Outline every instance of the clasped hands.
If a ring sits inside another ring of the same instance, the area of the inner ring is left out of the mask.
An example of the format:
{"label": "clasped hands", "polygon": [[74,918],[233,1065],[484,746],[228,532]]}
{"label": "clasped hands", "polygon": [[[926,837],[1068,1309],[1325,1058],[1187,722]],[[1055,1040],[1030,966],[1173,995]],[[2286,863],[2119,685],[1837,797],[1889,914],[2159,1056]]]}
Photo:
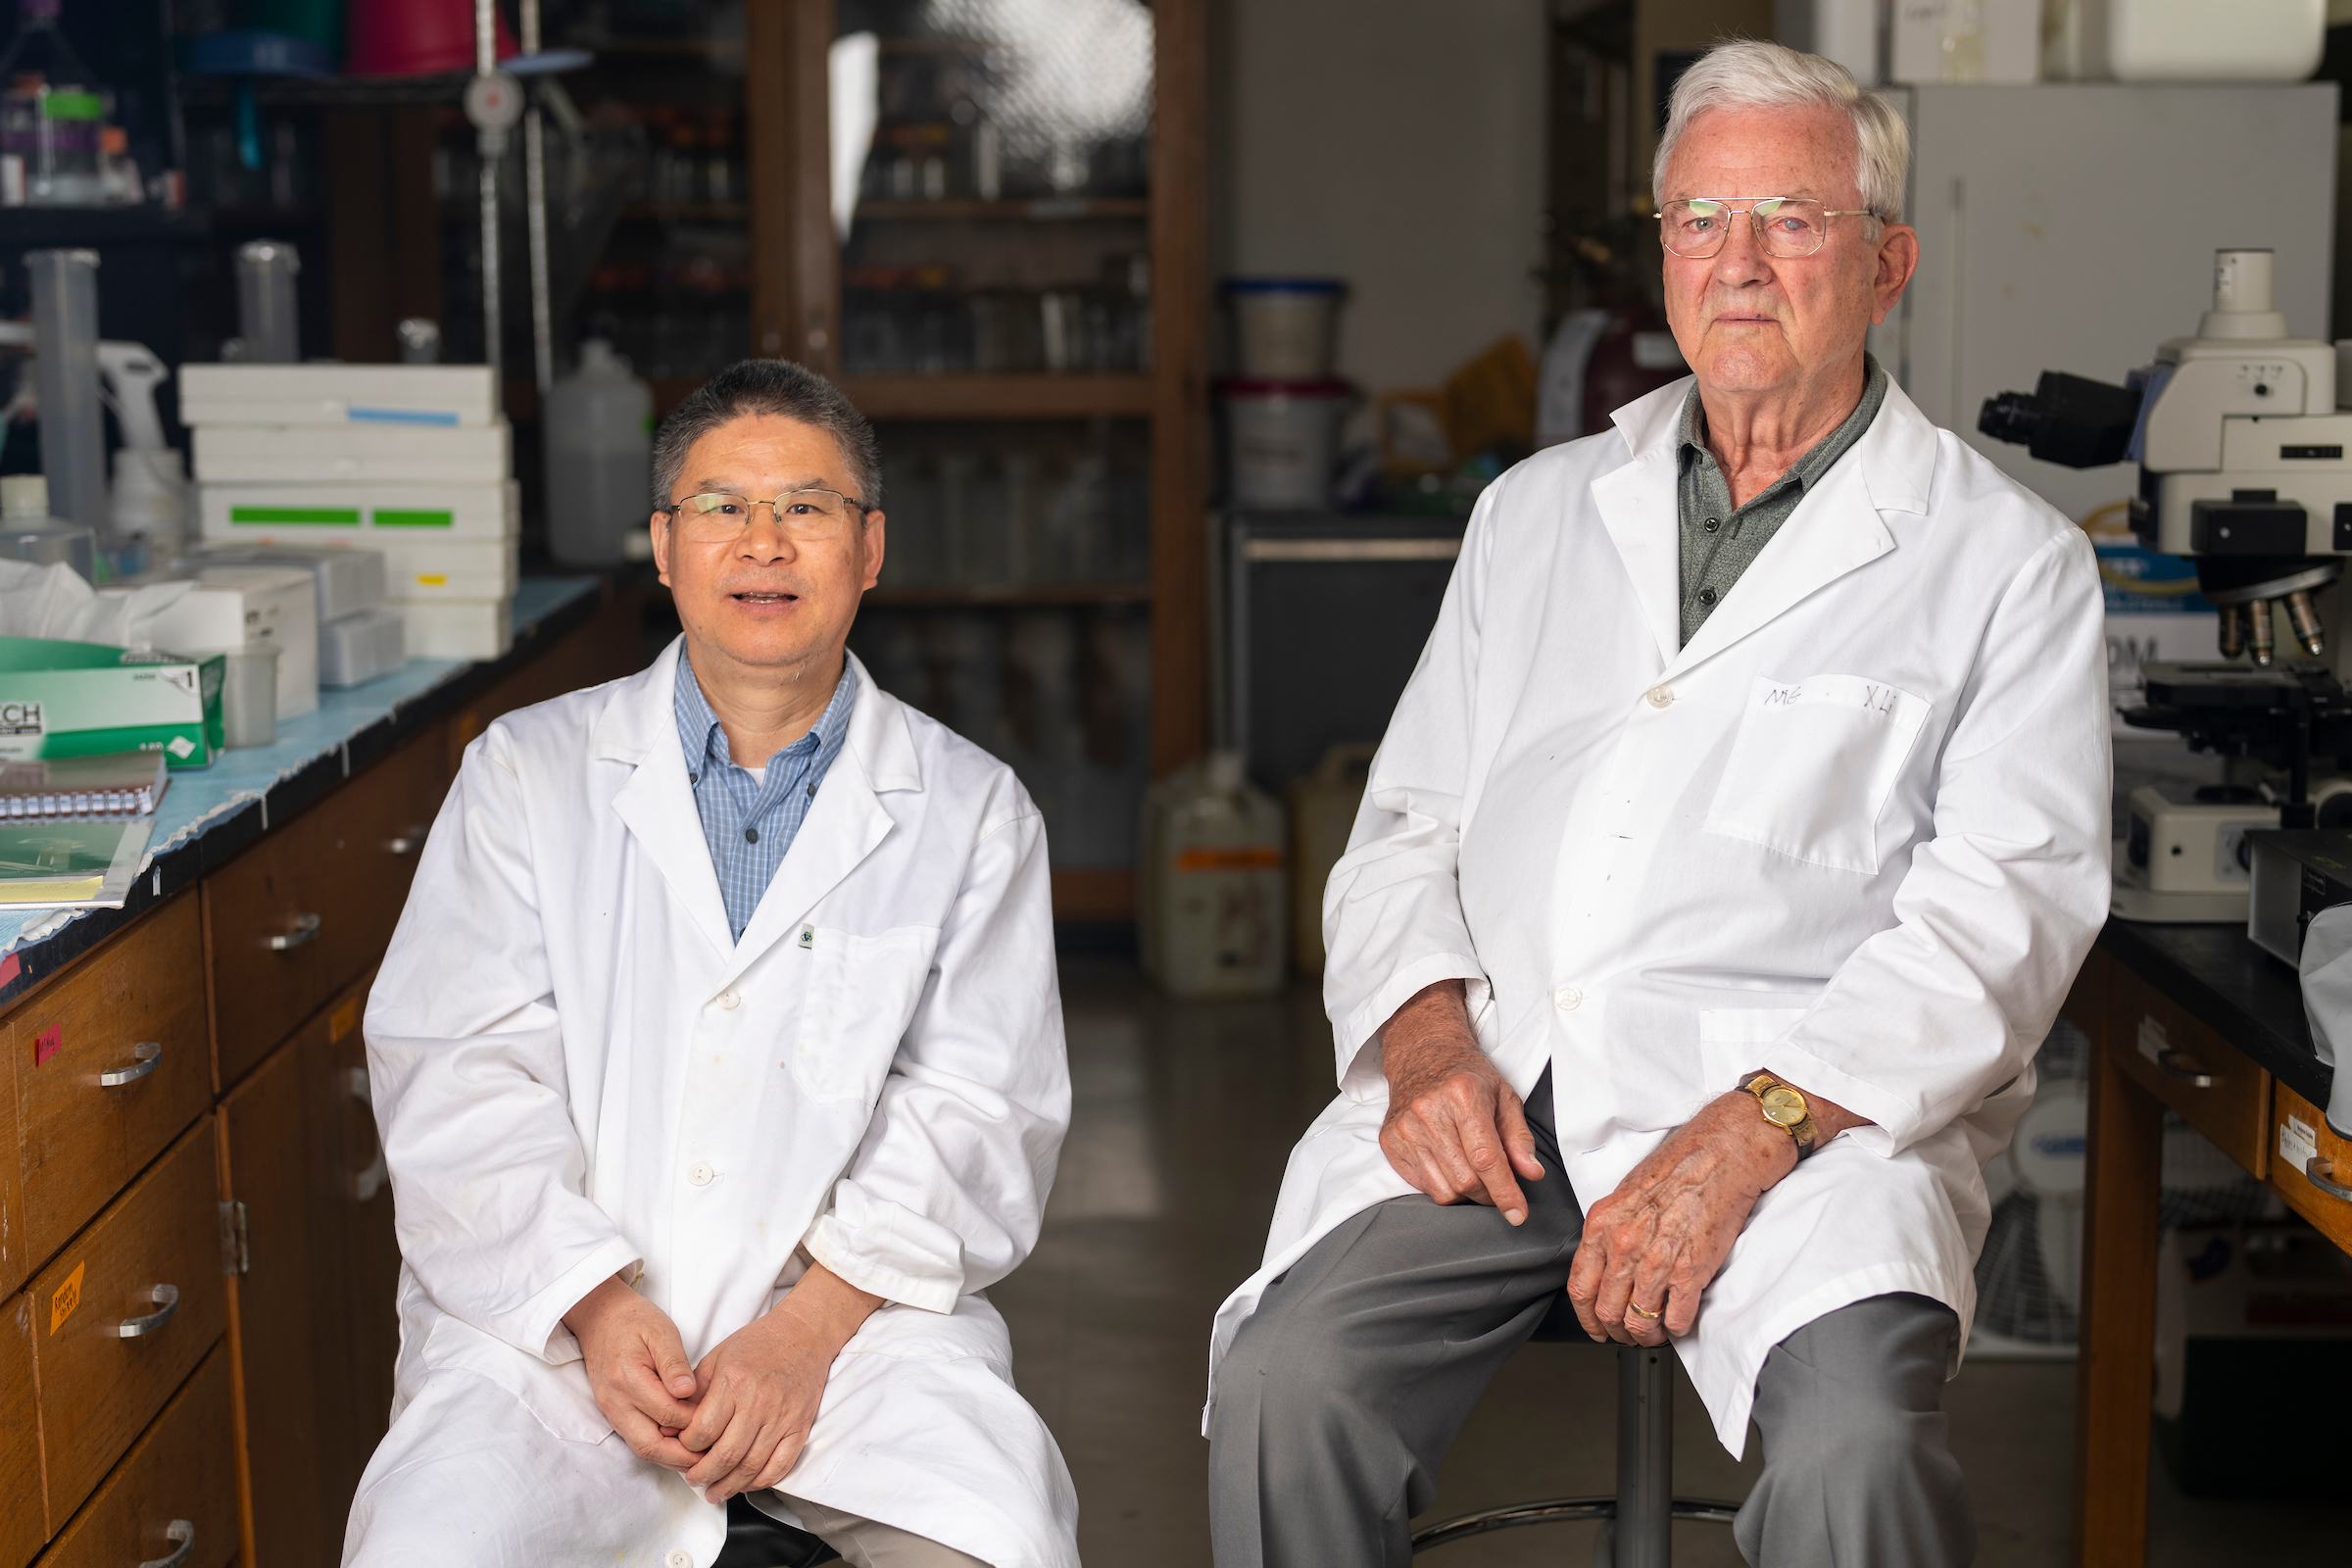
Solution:
{"label": "clasped hands", "polygon": [[820,1265],[812,1268],[773,1309],[732,1334],[695,1365],[688,1364],[679,1331],[665,1312],[616,1278],[606,1281],[564,1316],[580,1345],[592,1393],[602,1413],[639,1457],[681,1473],[712,1503],[778,1485],[800,1458],[815,1419],[832,1362],[880,1298],[857,1290]]}
{"label": "clasped hands", "polygon": [[[1753,1098],[1733,1088],[1706,1104],[1630,1172],[1616,1190],[1588,1208],[1565,1291],[1583,1328],[1594,1341],[1652,1347],[1689,1333],[1696,1323],[1703,1292],[1723,1264],[1762,1194],[1794,1168],[1797,1151],[1787,1133],[1765,1122]],[[1520,1183],[1546,1179],[1521,1103],[1471,1031],[1460,980],[1430,986],[1404,1004],[1382,1030],[1382,1061],[1391,1096],[1379,1142],[1391,1164],[1404,1179],[1439,1203],[1477,1202],[1495,1206],[1514,1226],[1525,1221],[1528,1204]],[[1811,1102],[1823,1139],[1861,1120],[1816,1098]]]}

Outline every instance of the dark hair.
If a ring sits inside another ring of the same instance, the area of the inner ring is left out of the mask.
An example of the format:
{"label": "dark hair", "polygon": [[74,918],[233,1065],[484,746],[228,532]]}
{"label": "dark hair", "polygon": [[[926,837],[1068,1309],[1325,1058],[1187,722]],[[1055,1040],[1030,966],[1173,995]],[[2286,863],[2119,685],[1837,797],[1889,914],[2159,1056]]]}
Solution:
{"label": "dark hair", "polygon": [[836,440],[851,470],[850,480],[857,488],[855,499],[869,509],[879,509],[881,490],[878,444],[872,426],[836,385],[821,375],[794,362],[774,359],[749,359],[734,363],[685,398],[659,425],[652,447],[652,506],[666,511],[689,450],[697,440],[738,417],[766,415],[787,417],[820,430]]}

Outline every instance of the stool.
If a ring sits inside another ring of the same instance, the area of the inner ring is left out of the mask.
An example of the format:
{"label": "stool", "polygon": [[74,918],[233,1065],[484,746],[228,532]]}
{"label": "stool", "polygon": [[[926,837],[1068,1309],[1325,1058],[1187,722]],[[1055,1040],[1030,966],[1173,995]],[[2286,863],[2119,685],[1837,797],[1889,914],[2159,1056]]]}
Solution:
{"label": "stool", "polygon": [[729,1499],[726,1541],[712,1568],[812,1568],[818,1564],[839,1562],[838,1554],[818,1538],[768,1516],[740,1495]]}
{"label": "stool", "polygon": [[[1740,1505],[1736,1502],[1680,1498],[1672,1494],[1672,1348],[1616,1348],[1619,1373],[1615,1495],[1569,1496],[1486,1509],[1439,1522],[1414,1534],[1411,1542],[1415,1554],[1463,1539],[1506,1529],[1564,1522],[1604,1521],[1594,1557],[1595,1568],[1670,1568],[1671,1523],[1679,1518],[1730,1525]],[[1563,1296],[1532,1338],[1536,1342],[1588,1341]]]}

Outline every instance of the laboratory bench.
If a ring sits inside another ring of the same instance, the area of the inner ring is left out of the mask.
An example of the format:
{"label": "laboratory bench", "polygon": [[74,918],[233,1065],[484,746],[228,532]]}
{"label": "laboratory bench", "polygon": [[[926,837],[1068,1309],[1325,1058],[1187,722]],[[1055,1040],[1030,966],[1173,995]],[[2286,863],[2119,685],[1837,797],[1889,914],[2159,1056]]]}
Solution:
{"label": "laboratory bench", "polygon": [[2345,1252],[2352,1249],[2352,1143],[2331,1133],[2323,1114],[2333,1075],[2313,1051],[2296,972],[2249,941],[2242,924],[2156,925],[2112,919],[2074,985],[2062,1013],[2091,1041],[2078,1369],[2078,1561],[2087,1568],[2136,1568],[2145,1562],[2163,1131],[2167,1112],[2176,1114]]}
{"label": "laboratory bench", "polygon": [[173,777],[158,811],[152,858],[122,910],[0,915],[0,1568],[169,1562],[175,1568],[306,1568],[338,1560],[347,1502],[387,1419],[398,1334],[394,1300],[398,1262],[386,1167],[375,1137],[360,1020],[367,987],[399,916],[416,859],[465,746],[501,713],[641,666],[640,589],[597,578],[529,579],[517,594],[513,651],[481,664],[418,661],[281,725],[277,742]]}

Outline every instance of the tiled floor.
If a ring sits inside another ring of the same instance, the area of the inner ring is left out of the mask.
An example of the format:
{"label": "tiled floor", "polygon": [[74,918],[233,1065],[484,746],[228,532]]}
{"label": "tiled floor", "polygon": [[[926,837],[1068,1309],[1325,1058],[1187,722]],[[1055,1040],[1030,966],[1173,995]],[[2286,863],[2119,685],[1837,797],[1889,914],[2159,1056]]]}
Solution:
{"label": "tiled floor", "polygon": [[[1289,1144],[1332,1093],[1327,1028],[1310,992],[1260,1003],[1173,1004],[1152,995],[1130,967],[1099,958],[1064,960],[1064,984],[1076,1092],[1075,1120],[1038,1253],[993,1295],[1012,1326],[1018,1380],[1057,1434],[1082,1498],[1082,1551],[1091,1568],[1199,1568],[1206,1563],[1205,1445],[1197,1435],[1210,1312],[1254,1264]],[[1985,1568],[2042,1568],[2067,1562],[2072,1513],[2072,1366],[1971,1362],[1948,1392],[1954,1446],[1971,1479]],[[1490,1394],[1446,1468],[1434,1516],[1539,1495],[1610,1490],[1614,1448],[1612,1357],[1576,1345],[1528,1349]],[[2156,1469],[2151,1565],[2343,1563],[2352,1512],[2192,1501],[2176,1495]],[[1506,1568],[1588,1564],[1592,1527],[1565,1526],[1467,1541],[1428,1556],[1431,1564]],[[1677,1486],[1684,1494],[1740,1496],[1756,1461],[1736,1465],[1712,1441],[1687,1385],[1678,1402]],[[1692,1567],[1740,1562],[1723,1529],[1690,1525],[1676,1560]]]}

